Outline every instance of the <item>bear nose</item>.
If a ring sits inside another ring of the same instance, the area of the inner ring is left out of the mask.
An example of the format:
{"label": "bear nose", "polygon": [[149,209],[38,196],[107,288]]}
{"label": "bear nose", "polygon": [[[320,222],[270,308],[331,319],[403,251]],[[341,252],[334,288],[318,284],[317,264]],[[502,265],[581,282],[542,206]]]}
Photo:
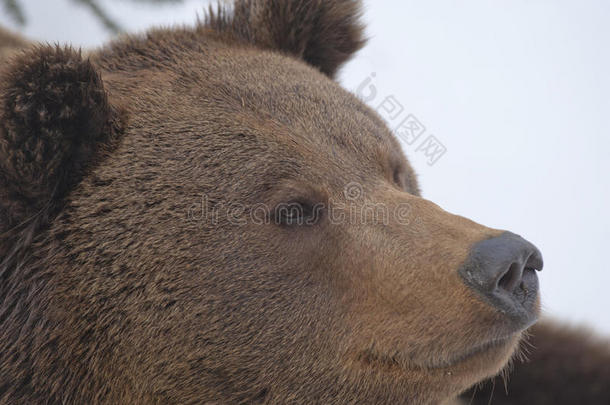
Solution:
{"label": "bear nose", "polygon": [[538,291],[538,280],[536,272],[542,270],[543,262],[541,253],[534,245],[517,235],[509,232],[505,232],[499,236],[478,242],[472,247],[468,258],[459,270],[460,275],[468,286],[476,292],[484,300],[500,312],[512,319],[519,328],[525,328],[534,323],[538,315],[537,301]]}

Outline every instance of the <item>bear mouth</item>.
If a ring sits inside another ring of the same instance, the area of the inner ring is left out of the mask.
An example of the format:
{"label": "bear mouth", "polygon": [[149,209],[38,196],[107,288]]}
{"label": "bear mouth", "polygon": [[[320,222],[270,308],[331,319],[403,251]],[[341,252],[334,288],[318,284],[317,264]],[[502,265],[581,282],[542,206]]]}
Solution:
{"label": "bear mouth", "polygon": [[471,359],[480,355],[484,355],[491,352],[504,349],[515,344],[515,341],[519,341],[519,334],[509,336],[492,340],[475,346],[463,353],[454,356],[440,364],[433,365],[429,368],[445,368],[464,363]]}
{"label": "bear mouth", "polygon": [[476,345],[464,351],[448,357],[440,358],[423,363],[412,360],[407,360],[410,356],[398,353],[392,355],[375,352],[368,350],[363,352],[358,356],[358,360],[362,365],[379,369],[383,371],[393,371],[400,370],[409,372],[417,369],[433,371],[457,368],[479,358],[495,357],[508,358],[515,350],[520,339],[521,333],[499,338]]}

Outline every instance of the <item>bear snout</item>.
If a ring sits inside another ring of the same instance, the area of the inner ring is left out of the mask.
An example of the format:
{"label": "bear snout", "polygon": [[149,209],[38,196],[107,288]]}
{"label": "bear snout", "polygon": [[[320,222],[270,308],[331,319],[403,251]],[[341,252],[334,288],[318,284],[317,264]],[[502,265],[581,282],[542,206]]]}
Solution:
{"label": "bear snout", "polygon": [[499,312],[508,317],[516,331],[523,330],[530,326],[537,320],[539,311],[538,296],[538,278],[536,272],[542,270],[543,262],[541,253],[536,246],[519,236],[510,232],[505,232],[498,236],[478,242],[472,247],[468,258],[458,271],[460,275],[468,287],[475,291],[477,295]]}

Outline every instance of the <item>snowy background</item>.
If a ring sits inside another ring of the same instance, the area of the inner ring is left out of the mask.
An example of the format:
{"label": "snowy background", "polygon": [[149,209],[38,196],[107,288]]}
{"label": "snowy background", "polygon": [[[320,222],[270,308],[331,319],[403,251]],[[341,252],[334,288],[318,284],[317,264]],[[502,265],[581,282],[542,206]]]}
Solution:
{"label": "snowy background", "polygon": [[[427,129],[412,145],[404,143],[404,149],[419,174],[424,196],[446,209],[489,226],[511,230],[534,242],[543,252],[546,266],[540,277],[545,313],[578,324],[592,325],[610,334],[610,268],[606,255],[610,248],[610,120],[610,2],[603,0],[569,1],[563,0],[435,1],[365,0],[369,44],[343,71],[340,80],[349,90],[364,89],[370,105],[376,108],[390,96],[394,106],[405,108],[399,118],[387,117],[394,128],[410,113]],[[27,37],[52,42],[66,42],[87,47],[100,45],[111,36],[87,10],[66,0],[22,0],[28,23],[25,28],[18,27],[0,10],[0,24],[23,32]],[[105,0],[100,3],[127,31],[141,31],[152,25],[193,24],[209,1],[189,0],[174,5],[154,6],[118,0]],[[447,150],[433,165],[420,146],[431,134]]]}

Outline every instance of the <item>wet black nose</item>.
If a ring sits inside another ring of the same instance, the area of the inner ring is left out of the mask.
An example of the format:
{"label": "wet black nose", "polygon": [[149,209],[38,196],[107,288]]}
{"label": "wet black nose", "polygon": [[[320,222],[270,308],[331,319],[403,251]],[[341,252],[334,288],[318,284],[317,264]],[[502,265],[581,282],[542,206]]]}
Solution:
{"label": "wet black nose", "polygon": [[532,244],[519,236],[509,232],[505,232],[500,236],[478,242],[473,246],[468,258],[458,272],[469,287],[476,291],[482,298],[498,310],[509,317],[521,327],[525,328],[532,324],[537,318],[537,311],[538,279],[535,271],[543,269],[543,260],[540,251]]}

